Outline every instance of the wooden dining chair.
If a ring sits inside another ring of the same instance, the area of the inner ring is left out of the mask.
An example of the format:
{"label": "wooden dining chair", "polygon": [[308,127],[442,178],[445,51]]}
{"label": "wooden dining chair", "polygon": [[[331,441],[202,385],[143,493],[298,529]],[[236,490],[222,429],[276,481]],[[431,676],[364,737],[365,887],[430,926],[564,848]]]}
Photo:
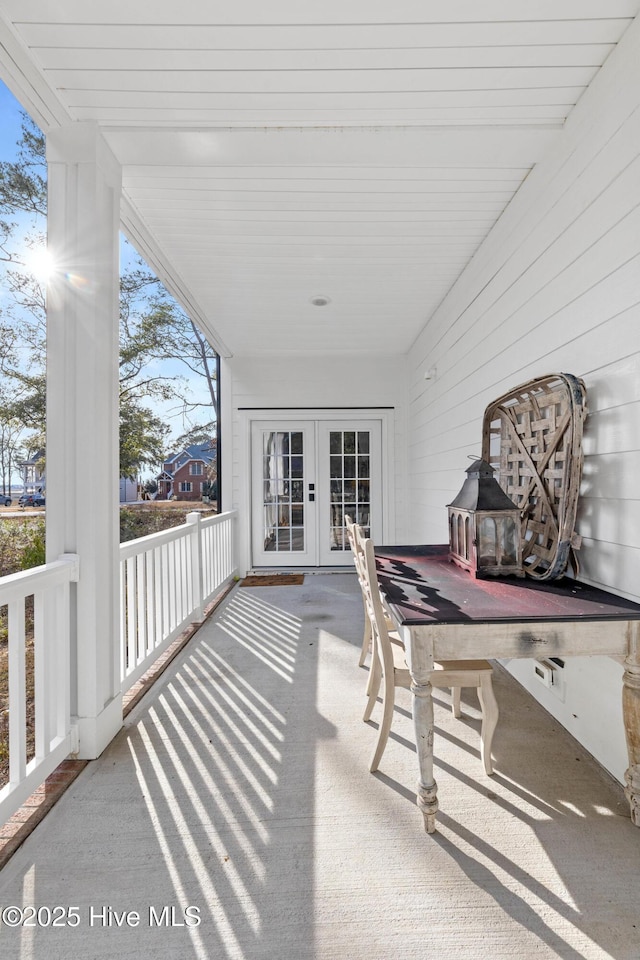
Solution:
{"label": "wooden dining chair", "polygon": [[[363,639],[359,661],[359,666],[364,666],[368,652],[375,653],[372,636],[371,618],[367,612],[366,597],[366,576],[364,550],[363,546],[366,538],[362,526],[352,520],[351,516],[345,515],[345,521],[349,543],[352,551],[355,567],[361,589],[364,609],[364,628]],[[388,631],[392,639],[399,639],[387,610],[384,605],[384,600],[381,596],[383,609]],[[370,683],[366,690],[368,695]]]}
{"label": "wooden dining chair", "polygon": [[[363,543],[365,582],[364,602],[370,621],[376,654],[372,659],[367,705],[364,714],[365,722],[370,719],[381,685],[383,714],[378,733],[378,739],[370,766],[372,772],[378,769],[391,729],[395,699],[395,687],[410,689],[411,681],[404,654],[404,647],[399,637],[390,634],[378,583],[373,542],[369,537]],[[488,660],[436,661],[430,681],[434,687],[452,689],[452,707],[454,716],[460,717],[460,690],[465,687],[476,687],[482,714],[481,739],[481,758],[487,775],[493,775],[491,751],[493,737],[498,721],[499,711],[492,684],[492,667]]]}
{"label": "wooden dining chair", "polygon": [[349,515],[345,515],[345,523],[349,544],[352,552],[355,569],[362,592],[365,616],[364,617],[364,631],[359,663],[359,667],[364,665],[367,655],[372,648],[372,635],[371,620],[366,610],[365,591],[366,587],[365,582],[364,555],[361,545],[364,539],[361,528]]}

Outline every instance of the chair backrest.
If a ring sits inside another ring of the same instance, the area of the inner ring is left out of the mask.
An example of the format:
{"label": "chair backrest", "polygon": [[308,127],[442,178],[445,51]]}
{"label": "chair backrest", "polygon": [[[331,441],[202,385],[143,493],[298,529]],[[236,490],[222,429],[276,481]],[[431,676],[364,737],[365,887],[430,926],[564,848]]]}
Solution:
{"label": "chair backrest", "polygon": [[385,676],[392,676],[394,667],[394,659],[381,595],[378,581],[373,540],[364,537],[361,544],[362,550],[364,573],[364,584],[363,593],[365,597],[365,607],[370,618],[373,635]]}
{"label": "chair backrest", "polygon": [[344,517],[346,530],[349,543],[351,549],[355,560],[355,532],[354,530],[355,524],[350,515],[345,515]]}
{"label": "chair backrest", "polygon": [[352,552],[357,574],[362,586],[362,582],[365,575],[364,566],[364,557],[362,545],[365,539],[361,526],[353,521],[350,516],[345,516],[346,529],[349,542]]}

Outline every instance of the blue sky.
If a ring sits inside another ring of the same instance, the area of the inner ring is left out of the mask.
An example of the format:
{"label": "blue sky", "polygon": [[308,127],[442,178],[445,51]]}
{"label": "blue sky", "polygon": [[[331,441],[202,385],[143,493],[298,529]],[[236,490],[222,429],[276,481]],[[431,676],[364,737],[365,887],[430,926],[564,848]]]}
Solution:
{"label": "blue sky", "polygon": [[0,80],[0,158],[6,161],[14,159],[16,154],[16,143],[20,136],[21,123],[20,106],[6,86]]}

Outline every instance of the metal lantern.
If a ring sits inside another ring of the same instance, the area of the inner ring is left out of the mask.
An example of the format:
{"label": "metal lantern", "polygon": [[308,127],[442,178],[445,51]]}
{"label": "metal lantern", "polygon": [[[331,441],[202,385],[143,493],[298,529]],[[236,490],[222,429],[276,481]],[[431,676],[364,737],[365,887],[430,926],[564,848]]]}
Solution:
{"label": "metal lantern", "polygon": [[524,576],[522,560],[521,521],[519,509],[501,488],[493,475],[493,468],[486,461],[479,459],[466,470],[467,477],[458,495],[448,507],[449,521],[449,556],[451,560],[477,577],[509,575]]}

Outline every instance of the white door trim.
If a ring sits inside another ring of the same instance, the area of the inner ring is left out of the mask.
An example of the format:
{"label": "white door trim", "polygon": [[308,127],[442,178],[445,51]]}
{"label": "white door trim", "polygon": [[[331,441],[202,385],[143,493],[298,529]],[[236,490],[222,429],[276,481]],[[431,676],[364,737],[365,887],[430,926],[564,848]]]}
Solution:
{"label": "white door trim", "polygon": [[238,439],[238,474],[240,481],[238,492],[239,525],[238,538],[240,569],[249,569],[251,564],[251,427],[253,421],[294,420],[336,420],[380,420],[382,436],[382,542],[393,542],[393,532],[395,528],[395,492],[396,486],[394,433],[396,410],[392,407],[346,407],[337,409],[323,407],[295,408],[271,407],[237,409]]}

